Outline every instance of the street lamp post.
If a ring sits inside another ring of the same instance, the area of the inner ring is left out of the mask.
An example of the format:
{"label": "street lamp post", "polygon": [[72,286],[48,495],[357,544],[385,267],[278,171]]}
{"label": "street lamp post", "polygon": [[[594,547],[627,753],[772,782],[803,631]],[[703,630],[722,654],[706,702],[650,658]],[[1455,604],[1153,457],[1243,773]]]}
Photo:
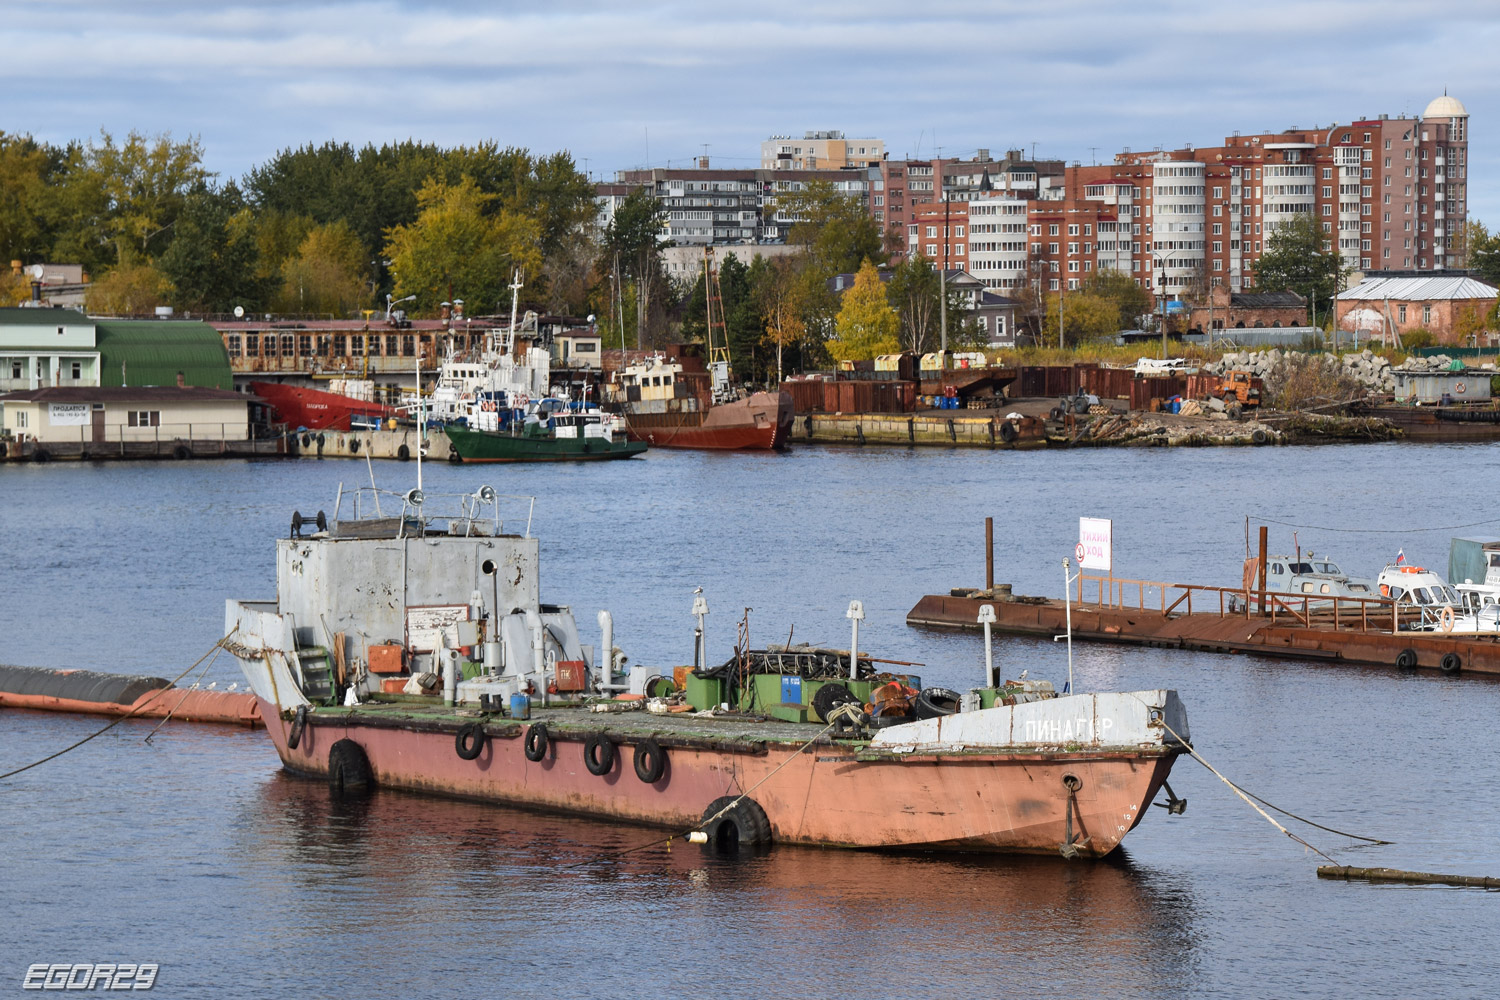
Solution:
{"label": "street lamp post", "polygon": [[1159,314],[1159,323],[1162,343],[1161,348],[1163,361],[1168,357],[1167,342],[1167,332],[1165,315],[1167,276],[1162,269],[1165,262],[1171,259],[1178,251],[1174,251],[1164,254],[1153,253],[1155,265],[1158,292]]}

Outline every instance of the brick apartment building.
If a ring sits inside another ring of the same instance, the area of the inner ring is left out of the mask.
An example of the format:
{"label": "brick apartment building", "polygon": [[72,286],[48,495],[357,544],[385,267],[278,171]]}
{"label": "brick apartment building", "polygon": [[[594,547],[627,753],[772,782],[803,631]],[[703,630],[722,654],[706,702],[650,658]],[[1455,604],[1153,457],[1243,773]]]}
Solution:
{"label": "brick apartment building", "polygon": [[[936,161],[936,172],[943,177],[941,196],[916,161],[885,164],[871,197],[885,193],[887,220],[906,219],[907,249],[968,270],[991,288],[1014,289],[1027,280],[1042,291],[1076,290],[1094,271],[1108,268],[1129,274],[1154,295],[1198,298],[1219,284],[1239,293],[1253,288],[1255,267],[1275,231],[1300,215],[1312,214],[1351,272],[1446,268],[1467,214],[1467,112],[1457,99],[1445,95],[1432,101],[1420,117],[1360,119],[1344,125],[1226,137],[1222,146],[1119,153],[1111,164],[1050,170],[1052,161],[1025,163],[1014,152],[994,167]],[[1026,253],[1016,251],[1017,201],[1025,199]],[[977,185],[958,181],[979,174]]]}

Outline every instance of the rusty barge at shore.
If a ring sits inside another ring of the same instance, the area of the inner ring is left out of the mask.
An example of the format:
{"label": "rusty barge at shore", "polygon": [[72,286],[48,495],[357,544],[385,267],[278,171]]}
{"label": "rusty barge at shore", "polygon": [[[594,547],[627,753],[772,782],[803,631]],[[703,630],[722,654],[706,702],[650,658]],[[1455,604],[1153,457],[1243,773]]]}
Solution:
{"label": "rusty barge at shore", "polygon": [[1007,585],[984,590],[959,588],[947,595],[924,595],[907,615],[907,624],[978,629],[980,608],[990,604],[996,613],[992,628],[1000,633],[1051,638],[1065,633],[1070,609],[1073,638],[1080,640],[1225,653],[1246,653],[1372,666],[1500,675],[1500,635],[1412,630],[1420,616],[1384,601],[1346,597],[1310,599],[1301,595],[1248,592],[1243,589],[1082,576],[1068,600],[1014,596]]}

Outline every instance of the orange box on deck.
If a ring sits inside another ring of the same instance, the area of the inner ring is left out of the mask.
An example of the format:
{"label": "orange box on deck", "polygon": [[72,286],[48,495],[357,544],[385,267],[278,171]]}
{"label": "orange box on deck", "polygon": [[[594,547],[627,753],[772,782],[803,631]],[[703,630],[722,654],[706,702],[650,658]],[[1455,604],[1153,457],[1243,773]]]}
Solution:
{"label": "orange box on deck", "polygon": [[385,693],[402,693],[409,679],[405,678],[387,678],[382,681],[382,691]]}
{"label": "orange box on deck", "polygon": [[587,688],[586,667],[584,660],[559,660],[556,664],[556,676],[555,687],[558,692],[573,692],[582,691]]}
{"label": "orange box on deck", "polygon": [[368,647],[368,667],[371,673],[380,674],[398,674],[404,671],[404,650],[402,646],[394,644],[388,645],[372,645]]}

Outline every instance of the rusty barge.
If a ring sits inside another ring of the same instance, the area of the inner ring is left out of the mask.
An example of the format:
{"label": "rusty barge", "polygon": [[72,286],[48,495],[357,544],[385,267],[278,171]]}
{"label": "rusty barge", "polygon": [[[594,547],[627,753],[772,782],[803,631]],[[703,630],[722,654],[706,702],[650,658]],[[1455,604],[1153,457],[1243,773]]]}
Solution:
{"label": "rusty barge", "polygon": [[980,608],[992,605],[996,616],[991,628],[1002,633],[1050,638],[1065,633],[1070,610],[1073,638],[1088,641],[1230,653],[1251,653],[1381,667],[1500,675],[1500,635],[1415,630],[1421,615],[1380,600],[1348,597],[1320,598],[1243,589],[1084,576],[1066,600],[1012,595],[1007,585],[984,590],[959,588],[947,595],[924,595],[907,615],[908,625],[979,628]]}

